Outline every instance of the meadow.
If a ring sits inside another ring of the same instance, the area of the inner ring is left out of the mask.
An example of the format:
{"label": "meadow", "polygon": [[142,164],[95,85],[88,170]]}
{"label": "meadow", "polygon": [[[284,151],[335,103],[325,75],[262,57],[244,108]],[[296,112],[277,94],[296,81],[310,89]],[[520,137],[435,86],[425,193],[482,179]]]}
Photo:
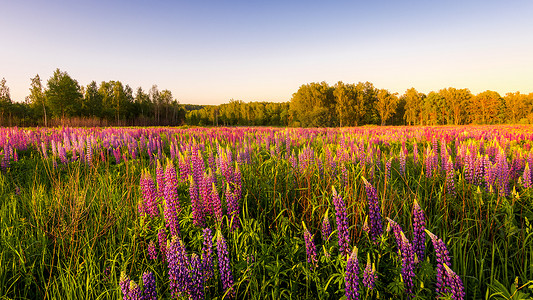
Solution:
{"label": "meadow", "polygon": [[533,193],[531,170],[533,166],[533,127],[524,125],[502,126],[295,128],[0,128],[0,299],[396,299],[529,299],[533,294]]}

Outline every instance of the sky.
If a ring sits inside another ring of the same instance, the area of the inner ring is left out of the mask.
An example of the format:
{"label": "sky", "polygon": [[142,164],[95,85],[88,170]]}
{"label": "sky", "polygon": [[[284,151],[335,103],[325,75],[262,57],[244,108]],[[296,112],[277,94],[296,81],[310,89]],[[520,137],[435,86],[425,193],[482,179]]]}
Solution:
{"label": "sky", "polygon": [[92,82],[118,80],[136,90],[140,86],[147,92],[155,83],[160,90],[168,89],[180,103],[201,104],[221,104],[231,100],[287,102],[302,84],[325,81],[332,85],[339,81],[353,83],[369,81],[378,87],[402,94],[411,87],[425,93],[448,87],[467,88],[475,94],[487,90],[498,91],[502,96],[509,92],[533,93],[533,0],[503,1],[457,1],[453,0],[431,1],[291,1],[287,0],[207,1],[114,1],[0,0],[1,13],[0,24],[0,78],[5,77],[14,101],[22,101],[29,93],[30,79],[38,73],[44,85],[58,67],[84,86]]}

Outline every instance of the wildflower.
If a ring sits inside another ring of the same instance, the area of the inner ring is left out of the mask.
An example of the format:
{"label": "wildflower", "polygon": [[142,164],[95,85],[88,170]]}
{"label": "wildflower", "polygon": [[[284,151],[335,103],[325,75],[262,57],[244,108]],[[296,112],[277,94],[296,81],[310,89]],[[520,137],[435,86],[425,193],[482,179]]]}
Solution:
{"label": "wildflower", "polygon": [[152,241],[150,241],[148,245],[148,250],[149,258],[152,260],[156,260],[157,258],[157,253],[155,243]]}
{"label": "wildflower", "polygon": [[443,264],[443,266],[446,272],[445,281],[446,290],[445,288],[446,293],[451,294],[451,299],[456,300],[461,300],[465,298],[464,286],[460,278],[454,271],[449,268],[447,264]]}
{"label": "wildflower", "polygon": [[523,174],[521,180],[523,186],[527,189],[532,187],[532,181],[531,172],[530,170],[529,163],[526,163]]}
{"label": "wildflower", "polygon": [[190,300],[197,300],[204,299],[204,280],[202,264],[200,259],[197,254],[192,254],[191,259],[190,279],[189,288]]}
{"label": "wildflower", "polygon": [[203,205],[199,197],[198,190],[198,188],[195,182],[192,177],[193,176],[189,176],[190,182],[189,190],[191,202],[191,206],[193,222],[194,225],[200,227],[204,227],[205,225],[204,212]]}
{"label": "wildflower", "polygon": [[233,285],[233,278],[230,266],[229,254],[227,249],[227,245],[222,233],[218,232],[217,239],[217,249],[219,266],[219,270],[223,287],[224,292],[228,294],[231,299],[234,296]]}
{"label": "wildflower", "polygon": [[363,177],[364,184],[365,184],[368,201],[369,213],[369,221],[370,236],[374,241],[382,234],[383,230],[381,223],[382,218],[379,204],[378,195],[376,189]]}
{"label": "wildflower", "polygon": [[313,267],[317,267],[317,261],[318,263],[317,256],[316,245],[314,244],[313,237],[310,233],[306,227],[304,222],[302,222],[304,230],[304,237],[306,249],[307,258],[307,262],[311,265],[311,270]]}
{"label": "wildflower", "polygon": [[439,297],[444,291],[444,286],[446,278],[445,275],[444,265],[451,265],[451,260],[449,256],[449,253],[444,242],[435,235],[427,230],[424,231],[430,236],[434,247],[437,260],[437,265],[436,292]]}
{"label": "wildflower", "polygon": [[128,293],[128,299],[131,300],[141,300],[142,294],[142,292],[140,288],[134,281],[130,281],[130,285]]}
{"label": "wildflower", "polygon": [[409,241],[405,236],[403,232],[400,233],[402,241],[400,252],[401,252],[402,262],[402,268],[401,272],[404,284],[406,294],[407,294],[408,298],[413,295],[413,291],[414,283],[413,285],[414,272],[415,258],[412,244]]}
{"label": "wildflower", "polygon": [[123,295],[123,299],[126,300],[130,299],[129,298],[130,282],[131,281],[127,274],[123,270],[121,273],[119,284],[121,288],[121,291]]}
{"label": "wildflower", "polygon": [[177,193],[177,175],[172,162],[168,161],[165,172],[165,212],[164,210],[165,220],[167,225],[170,229],[172,236],[179,234],[179,228],[178,217],[177,213],[180,209],[180,206]]}
{"label": "wildflower", "polygon": [[412,215],[413,219],[413,247],[419,261],[424,260],[425,250],[425,236],[424,232],[425,228],[425,217],[424,212],[421,208],[416,200],[414,202]]}
{"label": "wildflower", "polygon": [[182,242],[177,236],[173,236],[171,241],[166,242],[168,243],[166,254],[168,265],[168,270],[170,282],[170,286],[171,292],[172,297],[183,295],[187,292],[190,279],[187,256],[186,253],[185,248]]}
{"label": "wildflower", "polygon": [[139,209],[141,216],[145,213],[149,214],[151,218],[156,218],[159,214],[159,210],[157,206],[156,194],[155,187],[153,180],[148,171],[143,171],[140,182],[142,194],[143,194],[143,204],[140,204]]}
{"label": "wildflower", "polygon": [[345,204],[341,196],[337,194],[337,192],[333,186],[333,203],[335,207],[338,236],[338,240],[340,251],[343,256],[347,256],[349,253],[349,243],[350,245],[349,231]]}
{"label": "wildflower", "polygon": [[325,242],[328,242],[332,232],[332,229],[329,220],[328,215],[328,211],[326,211],[322,223],[321,232],[322,236],[322,240]]}
{"label": "wildflower", "polygon": [[359,282],[358,280],[359,266],[357,254],[357,247],[354,247],[352,251],[351,255],[348,256],[346,268],[345,279],[345,283],[346,287],[345,292],[347,300],[353,300],[358,299],[359,295],[359,288],[358,286]]}
{"label": "wildflower", "polygon": [[211,229],[207,228],[206,227],[203,231],[203,236],[202,259],[202,268],[204,272],[206,282],[209,279],[214,277],[213,265],[212,256],[212,247],[213,249],[212,240],[212,233]]}
{"label": "wildflower", "polygon": [[157,300],[157,295],[155,278],[152,272],[144,272],[142,277],[143,281],[144,290],[143,293],[143,300]]}
{"label": "wildflower", "polygon": [[363,273],[363,285],[369,289],[370,290],[372,290],[375,286],[375,282],[377,279],[377,275],[375,271],[375,266],[370,260],[370,256],[371,255],[367,254],[367,263]]}

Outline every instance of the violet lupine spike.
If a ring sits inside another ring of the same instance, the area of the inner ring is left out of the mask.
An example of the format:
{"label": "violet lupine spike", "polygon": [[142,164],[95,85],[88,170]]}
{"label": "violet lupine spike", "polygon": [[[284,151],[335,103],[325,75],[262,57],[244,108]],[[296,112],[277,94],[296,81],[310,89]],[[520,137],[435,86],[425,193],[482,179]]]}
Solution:
{"label": "violet lupine spike", "polygon": [[343,200],[341,196],[339,195],[334,187],[332,187],[333,199],[333,203],[335,207],[336,220],[337,224],[337,231],[339,248],[342,255],[344,257],[348,256],[349,252],[350,239],[346,208]]}
{"label": "violet lupine spike", "polygon": [[227,183],[225,194],[226,201],[227,207],[227,212],[229,219],[230,217],[231,230],[236,230],[234,229],[240,228],[241,225],[239,217],[239,211],[240,211],[238,202],[237,197],[235,194],[235,191],[231,191],[230,185],[228,184]]}
{"label": "violet lupine spike", "polygon": [[128,299],[131,300],[141,300],[142,296],[142,292],[140,288],[134,281],[130,281],[130,285],[128,293]]}
{"label": "violet lupine spike", "polygon": [[391,157],[386,161],[385,166],[385,177],[387,180],[391,179],[391,166],[393,157]]}
{"label": "violet lupine spike", "polygon": [[375,282],[377,279],[377,275],[375,270],[375,266],[370,260],[370,256],[371,255],[367,254],[367,263],[363,273],[363,284],[367,289],[372,290],[375,286]]}
{"label": "violet lupine spike", "polygon": [[211,198],[214,212],[216,220],[218,224],[222,224],[223,213],[222,209],[222,205],[215,183],[212,183],[211,192]]}
{"label": "violet lupine spike", "polygon": [[155,243],[152,241],[150,241],[148,245],[148,255],[151,260],[156,260],[157,258],[157,252]]}
{"label": "violet lupine spike", "polygon": [[202,267],[205,276],[204,281],[206,281],[214,277],[213,262],[213,255],[212,251],[213,247],[212,240],[212,232],[210,228],[205,228],[203,231],[203,236],[202,259]]}
{"label": "violet lupine spike", "polygon": [[178,198],[177,190],[178,186],[177,177],[173,164],[168,160],[165,172],[165,208],[164,213],[166,224],[170,228],[172,236],[179,234],[179,230],[178,213],[181,209],[180,204]]}
{"label": "violet lupine spike", "polygon": [[144,289],[142,299],[145,300],[157,300],[157,298],[156,283],[155,278],[152,272],[144,272],[142,276],[143,284]]}
{"label": "violet lupine spike", "polygon": [[208,171],[203,174],[198,185],[198,189],[199,201],[202,203],[203,207],[203,211],[204,215],[214,214],[211,196],[211,185],[212,181]]}
{"label": "violet lupine spike", "polygon": [[400,252],[401,250],[402,264],[402,268],[401,272],[407,297],[409,300],[413,295],[413,290],[414,286],[413,279],[415,275],[414,273],[415,259],[415,255],[412,244],[409,241],[405,236],[403,232],[400,233],[402,241]]}
{"label": "violet lupine spike", "polygon": [[191,207],[193,222],[194,225],[198,227],[205,227],[205,221],[204,206],[202,201],[199,196],[198,188],[191,175],[189,177],[190,184],[189,188],[189,192],[191,201]]}
{"label": "violet lupine spike", "polygon": [[304,222],[302,222],[304,231],[304,238],[306,250],[307,260],[311,267],[310,268],[312,269],[317,267],[318,265],[317,253],[316,246],[313,240],[313,237],[308,230]]}
{"label": "violet lupine spike", "polygon": [[202,267],[202,263],[200,259],[197,254],[194,253],[191,255],[190,270],[189,294],[191,300],[199,300],[204,299],[205,295],[204,294],[204,271]]}
{"label": "violet lupine spike", "polygon": [[357,254],[358,250],[355,246],[349,256],[348,255],[345,276],[345,293],[347,300],[355,300],[359,299],[359,264]]}
{"label": "violet lupine spike", "polygon": [[160,249],[161,254],[164,262],[166,259],[167,240],[166,230],[163,228],[162,228],[158,230],[158,241]]}
{"label": "violet lupine spike", "polygon": [[218,256],[219,270],[223,288],[225,294],[227,294],[229,298],[233,298],[235,293],[233,289],[233,276],[231,270],[230,260],[226,242],[221,232],[218,232],[217,237],[217,252]]}
{"label": "violet lupine spike", "polygon": [[363,176],[362,178],[365,185],[368,200],[369,216],[369,223],[370,235],[373,241],[375,241],[382,235],[383,231],[382,225],[381,208],[380,210],[378,195],[376,190]]}
{"label": "violet lupine spike", "polygon": [[425,231],[430,237],[432,241],[435,251],[437,264],[436,287],[436,292],[437,296],[441,296],[444,292],[445,276],[444,264],[449,265],[451,264],[451,260],[449,256],[449,253],[444,242],[435,235],[426,229]]}
{"label": "violet lupine spike", "polygon": [[130,281],[131,281],[127,274],[123,271],[122,270],[119,283],[123,297],[124,300],[128,300],[129,299]]}
{"label": "violet lupine spike", "polygon": [[157,204],[156,194],[155,187],[153,180],[148,171],[144,171],[141,177],[141,190],[143,195],[144,205],[143,203],[144,212],[148,214],[151,218],[156,218],[159,214],[159,210]]}
{"label": "violet lupine spike", "polygon": [[403,231],[400,225],[393,220],[387,217],[387,222],[388,220],[389,226],[388,225],[387,230],[388,232],[391,228],[393,231],[398,250],[401,250],[402,240],[401,235],[403,232]]}
{"label": "violet lupine spike", "polygon": [[161,164],[160,160],[157,160],[156,172],[157,192],[157,197],[161,199],[165,198],[164,197],[165,183],[165,172]]}
{"label": "violet lupine spike", "polygon": [[445,270],[446,274],[445,287],[446,293],[450,295],[452,300],[462,300],[465,298],[465,294],[464,287],[462,281],[458,275],[444,263],[443,266]]}
{"label": "violet lupine spike", "polygon": [[184,296],[188,291],[188,286],[190,279],[189,268],[189,264],[186,253],[185,248],[181,240],[177,236],[173,236],[171,241],[168,241],[166,253],[167,257],[168,267],[168,271],[170,282],[171,295],[174,297]]}
{"label": "violet lupine spike", "polygon": [[326,212],[323,219],[321,229],[322,239],[324,243],[330,242],[329,241],[330,237],[332,233],[332,230],[331,225],[329,221],[328,215],[328,211],[326,211]]}
{"label": "violet lupine spike", "polygon": [[418,261],[420,262],[424,260],[425,250],[425,234],[424,230],[426,225],[424,212],[416,200],[414,202],[412,215],[413,219],[412,221],[413,229],[413,246],[414,250],[417,255]]}

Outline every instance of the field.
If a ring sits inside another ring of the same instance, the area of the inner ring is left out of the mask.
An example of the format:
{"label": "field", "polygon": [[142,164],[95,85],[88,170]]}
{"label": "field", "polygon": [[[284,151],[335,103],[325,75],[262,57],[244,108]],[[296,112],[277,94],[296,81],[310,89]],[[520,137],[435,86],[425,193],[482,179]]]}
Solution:
{"label": "field", "polygon": [[531,170],[533,166],[533,126],[459,126],[455,127],[367,127],[338,129],[258,128],[66,128],[44,129],[0,128],[0,299],[215,299],[434,299],[442,296],[451,299],[527,299],[533,295],[533,194]]}

